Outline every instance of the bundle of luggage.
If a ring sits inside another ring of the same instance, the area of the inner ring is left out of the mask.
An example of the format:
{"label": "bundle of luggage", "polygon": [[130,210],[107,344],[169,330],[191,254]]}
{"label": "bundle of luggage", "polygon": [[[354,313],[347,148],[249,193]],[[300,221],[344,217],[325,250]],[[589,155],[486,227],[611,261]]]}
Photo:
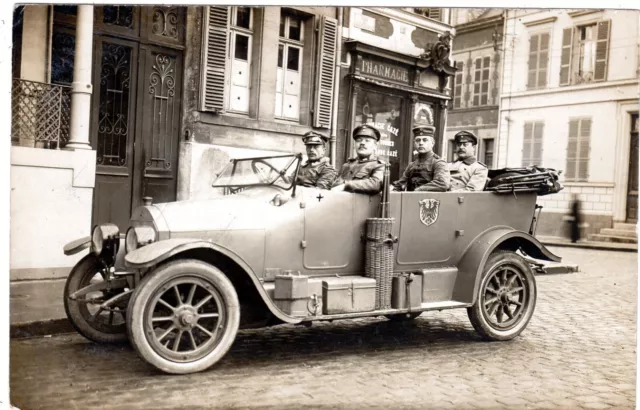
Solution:
{"label": "bundle of luggage", "polygon": [[556,193],[562,190],[563,186],[558,180],[561,172],[551,168],[543,168],[535,166],[530,167],[516,168],[506,168],[489,170],[488,175],[490,180],[484,190],[499,193],[530,192],[536,192],[541,196]]}

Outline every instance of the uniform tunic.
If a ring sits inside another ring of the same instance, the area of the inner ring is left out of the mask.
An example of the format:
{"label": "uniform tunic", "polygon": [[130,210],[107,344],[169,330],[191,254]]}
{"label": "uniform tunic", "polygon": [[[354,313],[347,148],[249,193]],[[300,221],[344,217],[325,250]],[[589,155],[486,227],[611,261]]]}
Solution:
{"label": "uniform tunic", "polygon": [[399,190],[416,191],[432,191],[443,192],[448,190],[450,183],[450,177],[446,162],[433,152],[428,152],[425,157],[410,163],[399,180],[393,183],[394,187]]}
{"label": "uniform tunic", "polygon": [[296,182],[297,185],[302,185],[308,187],[316,187],[322,189],[331,189],[331,186],[336,177],[337,173],[334,167],[329,163],[329,159],[324,156],[321,160],[312,162],[308,161],[301,165],[298,174]]}
{"label": "uniform tunic", "polygon": [[368,159],[362,160],[355,158],[350,158],[342,167],[340,174],[334,185],[335,186],[344,182],[345,186],[344,190],[358,193],[373,194],[379,193],[382,187],[384,173],[385,163],[373,156]]}
{"label": "uniform tunic", "polygon": [[449,169],[451,176],[451,191],[482,191],[486,184],[488,176],[488,170],[486,166],[480,162],[479,163],[475,157],[469,157],[464,160],[454,162],[449,164]]}

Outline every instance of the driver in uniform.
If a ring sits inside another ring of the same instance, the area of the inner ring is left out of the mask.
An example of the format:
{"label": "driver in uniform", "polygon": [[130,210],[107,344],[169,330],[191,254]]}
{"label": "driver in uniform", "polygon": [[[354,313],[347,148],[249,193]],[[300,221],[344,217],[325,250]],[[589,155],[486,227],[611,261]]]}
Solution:
{"label": "driver in uniform", "polygon": [[345,191],[368,194],[372,195],[381,192],[385,166],[385,162],[379,159],[375,155],[377,145],[381,138],[380,132],[375,128],[367,124],[363,124],[355,128],[352,135],[356,145],[357,157],[351,158],[344,164],[338,177],[333,185],[335,187],[343,184]]}
{"label": "driver in uniform", "polygon": [[326,136],[314,131],[309,131],[303,135],[302,139],[306,149],[308,160],[300,166],[295,184],[310,187],[316,187],[322,189],[331,189],[331,186],[336,177],[337,173],[335,169],[330,163],[329,158],[325,157],[326,147],[328,140]]}

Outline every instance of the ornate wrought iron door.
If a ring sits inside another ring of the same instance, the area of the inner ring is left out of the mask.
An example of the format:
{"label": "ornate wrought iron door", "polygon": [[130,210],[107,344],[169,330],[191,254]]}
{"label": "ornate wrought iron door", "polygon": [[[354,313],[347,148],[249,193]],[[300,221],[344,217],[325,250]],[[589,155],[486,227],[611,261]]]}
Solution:
{"label": "ornate wrought iron door", "polygon": [[170,6],[137,7],[123,6],[104,6],[96,9],[96,31],[105,35],[94,37],[95,50],[92,125],[92,146],[97,152],[97,165],[96,186],[94,191],[93,224],[108,222],[116,223],[122,231],[127,228],[132,209],[142,204],[144,196],[151,196],[155,202],[175,201],[180,128],[182,69],[182,45],[184,38],[185,9]]}
{"label": "ornate wrought iron door", "polygon": [[94,192],[93,211],[93,224],[112,222],[124,229],[129,224],[134,164],[133,152],[136,104],[137,52],[137,43],[118,39],[97,37],[95,41],[95,60],[91,141],[97,156],[96,180]]}
{"label": "ornate wrought iron door", "polygon": [[133,192],[133,207],[141,204],[142,198],[146,196],[152,197],[155,203],[175,200],[176,194],[178,147],[180,130],[182,53],[178,51],[156,46],[140,45],[140,66],[138,112],[140,149],[136,154],[136,162],[140,164],[141,177],[136,179]]}

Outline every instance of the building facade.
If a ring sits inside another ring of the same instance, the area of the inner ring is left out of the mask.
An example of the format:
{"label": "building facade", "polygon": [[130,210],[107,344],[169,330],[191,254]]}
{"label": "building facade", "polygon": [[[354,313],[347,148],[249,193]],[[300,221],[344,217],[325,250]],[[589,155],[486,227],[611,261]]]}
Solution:
{"label": "building facade", "polygon": [[493,169],[494,165],[499,119],[500,88],[502,77],[502,58],[503,46],[502,41],[504,25],[504,9],[456,9],[454,18],[456,34],[452,55],[457,69],[452,87],[453,97],[447,123],[445,150],[448,161],[453,161],[455,156],[454,135],[461,130],[472,131],[479,139],[476,153],[478,160]]}
{"label": "building facade", "polygon": [[638,11],[592,10],[507,10],[505,16],[503,74],[500,101],[500,118],[496,167],[514,167],[536,165],[563,170],[561,180],[566,188],[560,193],[540,198],[539,202],[544,208],[538,231],[540,235],[566,236],[567,225],[563,220],[574,197],[580,201],[587,234],[611,227],[614,222],[637,222],[638,158],[638,83],[640,69],[639,52],[640,36]]}
{"label": "building facade", "polygon": [[[64,244],[90,234],[93,225],[113,221],[124,233],[132,210],[150,197],[156,202],[204,198],[219,194],[210,185],[230,158],[305,152],[300,136],[311,129],[330,136],[330,159],[337,168],[353,153],[350,134],[355,126],[367,122],[379,128],[383,135],[378,155],[392,164],[392,177],[397,177],[412,158],[411,127],[422,123],[438,127],[441,147],[450,92],[449,78],[455,70],[449,63],[452,29],[446,9],[408,9],[317,7],[288,7],[65,6],[38,5],[17,7],[14,17],[11,178],[11,272],[12,312],[19,312],[51,289],[60,296],[66,275],[79,258],[62,255]],[[35,318],[12,316],[12,322]],[[55,313],[64,316],[59,305]],[[39,289],[34,280],[43,280]]]}

